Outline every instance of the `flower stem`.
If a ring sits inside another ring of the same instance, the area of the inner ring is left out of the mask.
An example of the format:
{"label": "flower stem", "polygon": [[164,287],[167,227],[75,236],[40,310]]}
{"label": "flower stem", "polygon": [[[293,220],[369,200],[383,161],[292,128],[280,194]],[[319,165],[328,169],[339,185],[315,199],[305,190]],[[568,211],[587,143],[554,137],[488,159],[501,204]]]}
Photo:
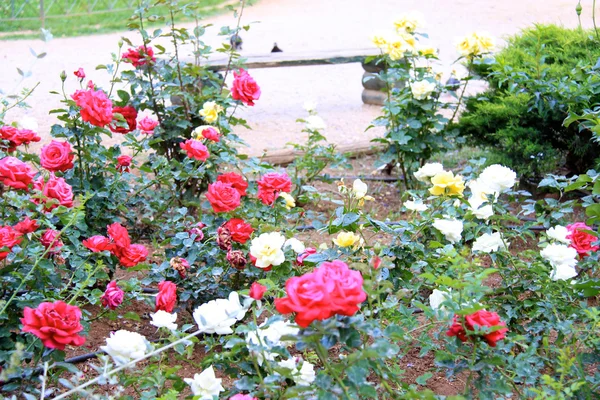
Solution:
{"label": "flower stem", "polygon": [[352,399],[348,390],[348,389],[339,375],[332,370],[330,365],[327,359],[327,352],[321,343],[317,342],[316,352],[324,367],[330,376],[334,378],[334,379],[339,385],[342,389],[345,395],[346,399]]}

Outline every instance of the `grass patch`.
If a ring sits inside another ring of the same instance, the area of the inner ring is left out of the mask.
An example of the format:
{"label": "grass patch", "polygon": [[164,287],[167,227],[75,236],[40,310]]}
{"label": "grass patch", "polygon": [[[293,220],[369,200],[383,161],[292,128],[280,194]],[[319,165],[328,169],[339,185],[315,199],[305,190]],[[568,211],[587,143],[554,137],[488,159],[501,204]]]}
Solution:
{"label": "grass patch", "polygon": [[[98,34],[125,30],[129,19],[133,14],[138,1],[126,0],[98,0],[88,15],[88,4],[94,4],[93,0],[70,0],[71,6],[66,1],[52,0],[45,0],[46,8],[46,17],[44,27],[50,31],[54,37],[65,37]],[[3,0],[0,10],[0,40],[39,38],[39,31],[42,26],[39,9],[39,0]],[[223,10],[222,6],[227,0],[190,0],[200,8],[202,17],[213,15]],[[164,6],[158,6],[151,9],[151,14],[159,16],[166,16],[168,8]],[[178,22],[192,21],[192,19],[180,13],[175,17]],[[158,21],[149,25],[148,27],[159,27],[165,23]],[[16,15],[20,19],[8,20],[12,15]],[[182,6],[187,2],[181,2]]]}

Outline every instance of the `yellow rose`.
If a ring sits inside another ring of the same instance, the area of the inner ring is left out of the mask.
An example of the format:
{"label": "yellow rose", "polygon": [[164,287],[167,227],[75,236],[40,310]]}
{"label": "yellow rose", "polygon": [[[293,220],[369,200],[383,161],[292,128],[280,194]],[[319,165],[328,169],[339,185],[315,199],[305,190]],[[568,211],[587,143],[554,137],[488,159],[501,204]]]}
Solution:
{"label": "yellow rose", "polygon": [[295,200],[291,195],[285,192],[280,192],[278,196],[284,199],[286,204],[285,205],[288,210],[296,206]]}
{"label": "yellow rose", "polygon": [[414,37],[405,34],[397,37],[392,41],[388,41],[386,45],[383,49],[383,52],[389,55],[392,60],[399,60],[403,58],[405,53],[410,52],[414,52],[416,44],[416,41]]}
{"label": "yellow rose", "polygon": [[422,56],[437,56],[437,50],[433,47],[424,47],[418,50]]}
{"label": "yellow rose", "polygon": [[383,48],[387,45],[387,41],[384,36],[379,35],[375,35],[372,39],[372,43],[377,47],[379,48]]}
{"label": "yellow rose", "polygon": [[465,186],[463,178],[459,175],[455,176],[451,171],[444,171],[437,174],[431,178],[431,182],[434,186],[431,188],[429,190],[431,194],[436,196],[445,195],[454,196],[452,195],[462,196]]}
{"label": "yellow rose", "polygon": [[398,20],[394,21],[394,25],[396,29],[399,33],[411,33],[415,32],[418,27],[422,24],[421,15],[413,12],[413,13],[402,15]]}
{"label": "yellow rose", "polygon": [[202,116],[205,121],[209,123],[213,123],[217,121],[219,113],[223,111],[223,107],[217,104],[213,101],[210,101],[203,104],[203,107],[199,114]]}
{"label": "yellow rose", "polygon": [[352,232],[340,232],[338,235],[333,241],[337,246],[342,247],[350,247],[357,243],[360,239],[360,236],[357,235]]}
{"label": "yellow rose", "polygon": [[492,52],[494,48],[494,42],[492,38],[488,35],[483,33],[472,33],[472,34],[464,38],[458,43],[457,48],[459,52],[462,56],[469,57],[473,57],[482,55],[488,53]]}

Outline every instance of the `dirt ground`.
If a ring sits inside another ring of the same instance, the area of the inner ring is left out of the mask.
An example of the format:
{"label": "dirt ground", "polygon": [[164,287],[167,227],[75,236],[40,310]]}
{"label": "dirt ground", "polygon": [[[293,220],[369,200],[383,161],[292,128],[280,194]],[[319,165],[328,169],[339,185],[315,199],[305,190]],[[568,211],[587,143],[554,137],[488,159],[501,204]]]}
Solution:
{"label": "dirt ground", "polygon": [[[577,27],[576,0],[402,0],[380,0],[369,2],[358,0],[303,0],[260,0],[256,5],[246,8],[241,23],[251,25],[250,31],[243,34],[244,45],[242,55],[268,54],[275,41],[286,52],[362,49],[372,47],[370,39],[374,34],[389,31],[395,18],[401,13],[416,10],[423,14],[431,44],[439,48],[442,62],[438,69],[448,74],[457,55],[454,48],[457,39],[473,31],[486,31],[500,39],[534,23],[552,22],[571,27]],[[306,115],[301,106],[308,100],[317,102],[319,112],[327,124],[326,135],[331,142],[345,145],[382,135],[380,130],[363,131],[379,113],[379,107],[364,105],[361,100],[361,83],[362,69],[359,63],[335,66],[291,67],[250,71],[262,88],[262,95],[256,106],[242,110],[240,115],[248,120],[251,130],[240,127],[237,131],[250,145],[248,153],[259,156],[264,150],[282,149],[287,142],[302,140],[301,127],[295,120]],[[91,79],[99,85],[107,85],[109,77],[106,71],[95,71],[95,65],[110,62],[112,52],[116,52],[118,39],[124,35],[137,44],[141,41],[135,33],[123,32],[111,34],[72,38],[56,38],[47,44],[34,40],[0,41],[0,89],[9,95],[24,87],[31,87],[40,82],[39,87],[29,101],[31,110],[11,112],[8,116],[9,123],[25,114],[38,120],[43,141],[40,146],[48,141],[50,126],[58,121],[47,112],[59,106],[60,96],[47,94],[52,90],[60,91],[59,73],[64,69],[70,77],[66,84],[66,92],[71,93],[79,87],[71,72],[82,66]],[[212,25],[206,32],[206,43],[216,46],[224,39],[216,34],[222,25],[236,25],[231,12],[205,20]],[[582,19],[585,26],[591,25],[591,1],[584,1]],[[47,52],[46,58],[35,60],[30,53],[30,47],[38,53]],[[17,68],[32,72],[31,77],[21,81]],[[168,40],[162,40],[168,49]]]}

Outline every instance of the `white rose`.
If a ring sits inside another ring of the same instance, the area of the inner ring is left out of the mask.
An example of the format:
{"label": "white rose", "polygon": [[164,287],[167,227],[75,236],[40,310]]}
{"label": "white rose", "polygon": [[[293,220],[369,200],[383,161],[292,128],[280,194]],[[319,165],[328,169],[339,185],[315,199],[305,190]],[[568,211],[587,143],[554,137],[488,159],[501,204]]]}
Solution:
{"label": "white rose", "polygon": [[415,201],[409,200],[403,203],[403,204],[408,210],[415,211],[423,211],[427,210],[428,207],[420,200]]}
{"label": "white rose", "polygon": [[449,241],[453,244],[461,240],[461,236],[463,228],[463,222],[458,220],[452,219],[434,219],[433,226],[441,232],[445,237]]}
{"label": "white rose", "polygon": [[435,288],[429,297],[430,307],[434,310],[443,309],[445,308],[440,305],[445,301],[451,298],[449,292],[444,291],[436,289]]}
{"label": "white rose", "polygon": [[555,243],[549,245],[540,252],[540,255],[551,264],[553,268],[565,267],[569,267],[573,268],[577,263],[577,251],[569,246],[562,244],[553,244]]}
{"label": "white rose", "polygon": [[[489,186],[485,184],[486,183],[479,178],[476,180],[471,181],[468,185],[471,191],[471,195],[468,200],[471,211],[476,218],[486,220],[493,215],[493,207],[488,201],[488,195],[494,195],[497,199],[497,193]],[[489,204],[482,205],[487,202]]]}
{"label": "white rose", "polygon": [[259,268],[267,268],[271,266],[276,266],[282,264],[285,260],[285,256],[282,248],[286,240],[282,234],[278,232],[273,232],[269,233],[264,233],[252,240],[250,247],[250,254],[257,259],[255,265]]}
{"label": "white rose", "polygon": [[439,163],[427,163],[419,168],[414,174],[415,178],[419,181],[426,183],[430,183],[430,178],[438,174],[439,173],[444,171],[443,165]]}
{"label": "white rose", "polygon": [[565,226],[557,225],[557,226],[550,228],[546,231],[548,238],[553,239],[557,241],[569,245],[572,241],[566,237],[570,233],[569,231]]}
{"label": "white rose", "polygon": [[311,113],[315,111],[316,111],[317,103],[312,101],[306,101],[305,103],[304,101],[303,107],[307,112]]}
{"label": "white rose", "polygon": [[267,351],[273,347],[286,347],[292,345],[294,342],[283,341],[280,339],[284,336],[293,336],[298,334],[299,329],[288,321],[275,321],[265,328],[266,321],[259,326],[258,333],[255,331],[248,332],[246,336],[246,341],[249,345],[266,347],[266,350],[261,352],[253,351],[257,356],[259,364],[262,365],[263,359],[274,360],[278,354]]}
{"label": "white rose", "polygon": [[425,80],[414,82],[411,86],[411,90],[414,98],[418,100],[422,100],[427,98],[430,94],[434,92],[436,88],[436,84],[434,82],[430,82]]}
{"label": "white rose", "polygon": [[323,130],[327,127],[323,119],[317,115],[311,115],[306,118],[305,117],[306,125],[307,129],[317,131]]}
{"label": "white rose", "polygon": [[112,357],[116,365],[124,365],[131,361],[139,358],[145,355],[149,345],[145,337],[138,333],[125,330],[120,330],[111,333],[109,338],[106,339],[106,346],[100,346],[101,349]]}
{"label": "white rose", "polygon": [[220,392],[226,390],[221,386],[222,379],[216,377],[212,365],[199,374],[195,374],[193,378],[185,378],[184,381],[189,385],[194,396],[200,396],[200,400],[211,400],[216,396],[218,397]]}
{"label": "white rose", "polygon": [[551,279],[555,281],[558,280],[564,280],[569,279],[574,277],[578,274],[575,268],[567,265],[560,265],[556,267],[555,267],[551,273]]}
{"label": "white rose", "polygon": [[491,234],[487,233],[483,234],[474,242],[472,250],[487,253],[495,252],[501,249],[505,250],[506,248],[501,235],[499,231]]}
{"label": "white rose", "polygon": [[153,320],[149,323],[159,328],[163,327],[172,330],[176,330],[178,326],[175,322],[177,318],[177,313],[172,314],[167,312],[163,310],[158,310],[158,311],[150,315]]}
{"label": "white rose", "polygon": [[367,193],[368,189],[368,187],[366,183],[359,179],[356,179],[353,183],[353,189],[352,189],[354,196],[358,199],[364,198]]}
{"label": "white rose", "polygon": [[27,129],[32,131],[37,132],[39,128],[39,126],[35,118],[31,117],[23,116],[17,123],[17,127],[20,129]]}
{"label": "white rose", "polygon": [[304,253],[305,249],[305,245],[299,240],[295,238],[290,238],[285,241],[283,248],[286,248],[291,247],[294,252],[298,254]]}
{"label": "white rose", "polygon": [[297,385],[304,386],[310,386],[314,381],[316,377],[315,370],[314,372],[314,367],[311,363],[307,361],[303,361],[302,366],[297,374],[294,376],[294,380]]}
{"label": "white rose", "polygon": [[495,192],[499,194],[512,188],[516,183],[516,173],[511,169],[498,164],[494,164],[485,168],[478,178],[479,181],[483,182]]}
{"label": "white rose", "polygon": [[193,313],[193,317],[199,327],[199,330],[205,333],[230,334],[234,332],[230,327],[236,322],[244,317],[246,310],[240,303],[238,292],[231,292],[228,299],[216,299],[200,305]]}

